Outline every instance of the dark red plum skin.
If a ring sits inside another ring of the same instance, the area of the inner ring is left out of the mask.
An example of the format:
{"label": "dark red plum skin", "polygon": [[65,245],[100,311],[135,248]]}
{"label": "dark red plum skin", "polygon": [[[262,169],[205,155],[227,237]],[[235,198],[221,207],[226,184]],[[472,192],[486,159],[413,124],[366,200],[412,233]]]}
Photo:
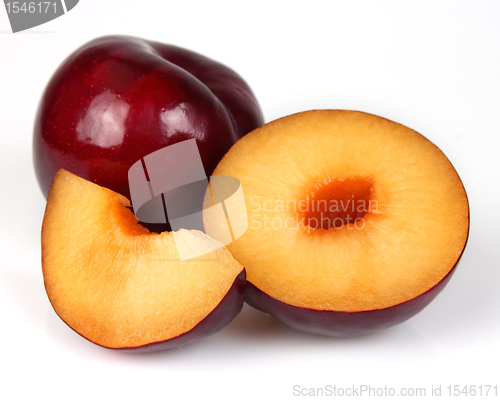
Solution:
{"label": "dark red plum skin", "polygon": [[[156,352],[178,347],[196,342],[221,330],[233,320],[239,313],[243,307],[245,296],[245,289],[246,271],[243,269],[241,273],[237,276],[229,290],[214,310],[189,331],[173,338],[162,341],[135,347],[109,348],[93,342],[81,335],[83,337],[98,346],[117,351],[132,353],[149,353]],[[80,335],[79,332],[75,331],[69,324],[68,326]]]}
{"label": "dark red plum skin", "polygon": [[334,337],[353,337],[371,333],[378,330],[391,327],[401,323],[416,315],[435,299],[438,294],[442,291],[452,277],[458,262],[441,281],[424,293],[408,301],[388,308],[356,312],[350,312],[319,310],[297,307],[283,302],[265,293],[247,280],[245,299],[248,304],[257,309],[273,316],[285,324],[295,329],[305,332]]}
{"label": "dark red plum skin", "polygon": [[260,107],[249,85],[233,70],[200,54],[174,46],[127,36],[108,36],[93,40],[78,49],[65,60],[50,79],[40,102],[34,125],[33,156],[36,176],[46,198],[57,169],[63,168],[83,178],[120,193],[130,199],[128,172],[130,166],[143,157],[166,146],[195,137],[206,173],[210,175],[222,157],[238,139],[264,123]]}

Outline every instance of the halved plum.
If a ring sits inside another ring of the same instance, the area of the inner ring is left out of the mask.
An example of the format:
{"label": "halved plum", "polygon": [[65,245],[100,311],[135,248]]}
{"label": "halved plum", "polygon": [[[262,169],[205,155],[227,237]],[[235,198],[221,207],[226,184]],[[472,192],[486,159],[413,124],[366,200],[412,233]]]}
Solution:
{"label": "halved plum", "polygon": [[354,336],[400,323],[422,310],[445,286],[466,245],[469,229],[469,210],[467,196],[459,176],[448,159],[434,144],[418,133],[402,125],[374,115],[354,111],[316,110],[284,117],[260,127],[238,141],[217,166],[214,175],[235,177],[241,182],[249,218],[248,231],[227,247],[247,271],[247,302],[300,330],[334,336]]}

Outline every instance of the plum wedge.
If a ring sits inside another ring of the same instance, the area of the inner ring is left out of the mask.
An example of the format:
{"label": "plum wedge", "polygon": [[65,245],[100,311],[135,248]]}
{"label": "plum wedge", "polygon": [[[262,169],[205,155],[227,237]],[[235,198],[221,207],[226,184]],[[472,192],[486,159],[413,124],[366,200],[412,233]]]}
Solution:
{"label": "plum wedge", "polygon": [[[97,344],[108,348],[141,351],[155,351],[186,344],[222,329],[239,313],[244,302],[245,270],[224,247],[185,261],[180,261],[173,232],[152,233],[137,223],[137,219],[129,209],[130,203],[124,196],[85,180],[62,169],[57,173],[49,194],[42,230],[42,268],[46,292],[55,311],[64,322],[83,337]],[[183,241],[194,248],[211,247],[213,239],[198,231],[181,230],[176,232]]]}

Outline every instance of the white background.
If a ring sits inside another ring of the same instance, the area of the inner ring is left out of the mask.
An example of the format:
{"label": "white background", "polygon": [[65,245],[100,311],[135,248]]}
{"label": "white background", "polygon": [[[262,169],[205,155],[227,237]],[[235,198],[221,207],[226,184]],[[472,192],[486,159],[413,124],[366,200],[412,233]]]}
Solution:
{"label": "white background", "polygon": [[[500,143],[500,1],[263,1],[99,0],[83,0],[67,15],[23,33],[11,34],[4,6],[0,10],[0,182],[1,186],[0,229],[0,336],[1,350],[0,397],[4,399],[45,397],[60,398],[168,399],[187,398],[295,398],[293,387],[355,386],[426,388],[429,397],[432,385],[442,385],[442,397],[446,397],[448,385],[500,385],[499,203]],[[381,115],[419,131],[439,146],[457,168],[468,193],[471,206],[471,229],[468,247],[456,273],[443,293],[422,313],[400,326],[364,337],[349,339],[334,339],[297,332],[248,307],[224,330],[196,344],[160,353],[141,355],[118,353],[91,344],[66,327],[53,312],[44,291],[40,261],[40,230],[45,202],[34,176],[31,155],[33,120],[40,96],[53,71],[66,56],[93,37],[116,33],[133,35],[186,47],[222,62],[239,72],[252,87],[264,111],[266,122],[295,112],[320,108],[355,109]]]}

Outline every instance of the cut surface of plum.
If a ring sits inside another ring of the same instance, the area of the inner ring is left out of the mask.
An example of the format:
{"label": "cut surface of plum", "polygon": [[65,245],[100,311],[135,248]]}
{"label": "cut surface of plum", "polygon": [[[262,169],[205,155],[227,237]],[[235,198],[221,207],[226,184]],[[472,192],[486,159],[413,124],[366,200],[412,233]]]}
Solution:
{"label": "cut surface of plum", "polygon": [[250,303],[280,318],[280,310],[268,310],[265,305],[277,301],[300,309],[335,311],[351,313],[385,309],[405,304],[432,289],[445,279],[458,261],[465,247],[469,229],[469,212],[467,196],[457,172],[441,150],[422,135],[402,125],[374,115],[354,111],[316,110],[288,116],[266,124],[238,141],[220,162],[213,175],[231,176],[240,180],[245,197],[249,221],[248,232],[228,246],[234,257],[244,266],[255,293],[262,293],[273,299],[261,303],[250,297]]}
{"label": "cut surface of plum", "polygon": [[[173,232],[152,233],[138,224],[135,215],[127,208],[131,204],[124,196],[80,178],[64,170],[59,170],[50,191],[42,228],[42,267],[46,291],[56,313],[74,330],[91,341],[105,347],[130,349],[165,342],[164,348],[168,347],[168,340],[193,332],[193,339],[219,330],[237,315],[243,304],[245,275],[243,267],[223,248],[186,261],[180,261]],[[181,230],[176,233],[192,247],[211,246],[213,239],[198,231]],[[210,321],[210,329],[194,329],[213,315],[219,321]],[[181,344],[189,342],[190,338],[176,341]],[[215,312],[222,305],[225,312]]]}

